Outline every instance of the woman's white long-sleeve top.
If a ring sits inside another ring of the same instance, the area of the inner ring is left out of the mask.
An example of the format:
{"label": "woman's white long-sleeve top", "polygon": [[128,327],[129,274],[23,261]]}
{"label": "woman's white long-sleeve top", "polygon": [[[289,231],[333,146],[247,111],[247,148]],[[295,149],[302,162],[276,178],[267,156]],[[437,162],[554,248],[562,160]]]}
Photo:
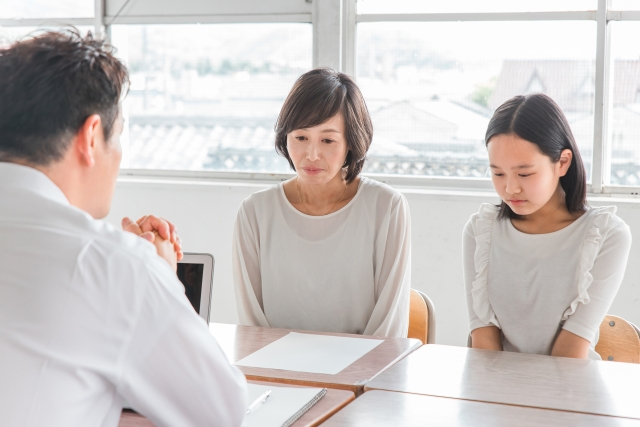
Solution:
{"label": "woman's white long-sleeve top", "polygon": [[233,244],[233,267],[236,301],[241,324],[258,326],[396,337],[406,337],[408,328],[411,247],[410,242],[410,216],[407,202],[403,195],[388,186],[361,176],[357,193],[348,204],[336,212],[323,216],[309,216],[295,209],[286,198],[282,184],[254,194],[242,202],[236,221]]}

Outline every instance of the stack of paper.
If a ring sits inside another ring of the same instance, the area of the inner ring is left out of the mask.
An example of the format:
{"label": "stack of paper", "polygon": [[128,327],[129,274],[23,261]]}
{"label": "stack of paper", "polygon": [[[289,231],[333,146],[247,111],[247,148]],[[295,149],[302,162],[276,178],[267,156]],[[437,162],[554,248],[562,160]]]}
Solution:
{"label": "stack of paper", "polygon": [[248,402],[252,402],[268,390],[272,390],[267,400],[245,416],[241,427],[287,427],[291,425],[299,418],[319,400],[325,395],[327,389],[302,387],[287,387],[272,385],[264,385],[248,384],[249,394]]}
{"label": "stack of paper", "polygon": [[320,335],[292,332],[277,340],[235,363],[240,366],[305,372],[334,375],[340,372],[383,342],[383,340]]}

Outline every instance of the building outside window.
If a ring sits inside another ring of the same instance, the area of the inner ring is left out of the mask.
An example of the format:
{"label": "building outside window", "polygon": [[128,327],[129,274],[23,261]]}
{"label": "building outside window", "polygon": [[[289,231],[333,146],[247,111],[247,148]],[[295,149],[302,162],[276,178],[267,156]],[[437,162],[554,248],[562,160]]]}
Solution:
{"label": "building outside window", "polygon": [[359,23],[357,35],[357,76],[372,114],[375,132],[374,144],[389,147],[387,155],[373,156],[367,168],[370,172],[438,176],[488,177],[488,165],[484,137],[489,120],[497,107],[512,96],[537,92],[546,93],[559,103],[570,121],[588,170],[591,163],[593,134],[595,79],[595,49],[596,27],[594,22],[459,22]]}
{"label": "building outside window", "polygon": [[312,68],[312,29],[310,24],[290,23],[277,24],[258,23],[254,24],[119,25],[111,26],[111,36],[131,74],[131,87],[125,103],[128,125],[126,167],[135,169],[243,171],[262,172],[285,172],[289,170],[287,161],[274,152],[274,127],[280,108],[297,77]]}
{"label": "building outside window", "polygon": [[[354,75],[363,91],[374,123],[374,138],[364,172],[405,177],[424,177],[460,179],[460,186],[477,179],[488,183],[487,158],[483,138],[489,118],[497,106],[514,95],[541,92],[553,97],[566,113],[584,159],[595,192],[626,192],[640,185],[640,47],[640,2],[633,0],[553,0],[519,1],[504,0],[431,2],[419,0],[375,0],[327,1],[279,0],[267,3],[250,0],[245,4],[219,1],[185,3],[115,0],[4,0],[0,9],[0,44],[6,44],[44,29],[72,24],[83,32],[106,33],[131,71],[131,86],[124,108],[127,125],[124,134],[124,170],[242,172],[277,174],[289,172],[288,163],[274,152],[273,131],[281,105],[297,77],[317,65],[328,65],[317,55],[318,47],[330,39],[340,42],[328,50],[344,52],[344,62],[331,65]],[[327,13],[327,5],[345,5],[342,21],[327,26],[335,14]]]}

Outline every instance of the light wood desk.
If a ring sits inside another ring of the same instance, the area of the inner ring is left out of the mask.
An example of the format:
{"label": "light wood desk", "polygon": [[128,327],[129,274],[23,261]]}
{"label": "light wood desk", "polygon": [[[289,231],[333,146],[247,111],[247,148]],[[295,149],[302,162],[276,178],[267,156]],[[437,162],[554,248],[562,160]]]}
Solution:
{"label": "light wood desk", "polygon": [[439,426],[482,427],[486,426],[523,427],[553,426],[608,427],[640,427],[640,420],[531,408],[412,394],[381,391],[368,391],[330,418],[322,427],[380,427],[397,426],[408,427]]}
{"label": "light wood desk", "polygon": [[[319,425],[350,402],[354,400],[355,396],[354,393],[346,390],[328,389],[326,394],[296,422],[291,427],[314,427]],[[132,411],[123,411],[118,427],[154,427],[154,424],[146,418]],[[266,383],[250,381],[253,383],[264,384]]]}
{"label": "light wood desk", "polygon": [[439,345],[425,345],[368,383],[364,390],[385,390],[497,403],[640,419],[640,365],[624,363],[582,360],[576,359],[471,349]]}
{"label": "light wood desk", "polygon": [[[384,338],[374,337],[385,341],[341,372],[335,375],[322,374],[238,366],[249,380],[274,382],[319,387],[342,389],[351,391],[358,395],[363,391],[365,384],[378,374],[421,346],[421,342],[415,339],[401,338]],[[210,329],[232,364],[291,332],[286,329],[253,327],[211,323]],[[355,335],[302,331],[295,332],[363,338],[359,335]]]}
{"label": "light wood desk", "polygon": [[119,427],[155,427],[155,425],[149,420],[143,416],[136,413],[136,412],[129,410],[123,410],[118,426]]}

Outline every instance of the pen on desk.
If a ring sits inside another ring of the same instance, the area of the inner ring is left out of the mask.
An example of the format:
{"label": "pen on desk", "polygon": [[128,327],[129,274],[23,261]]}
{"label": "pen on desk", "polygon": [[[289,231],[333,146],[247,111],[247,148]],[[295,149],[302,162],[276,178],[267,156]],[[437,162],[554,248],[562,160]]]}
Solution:
{"label": "pen on desk", "polygon": [[267,390],[266,392],[261,395],[250,404],[246,412],[246,414],[248,414],[255,410],[255,409],[267,400],[271,393],[271,390]]}

